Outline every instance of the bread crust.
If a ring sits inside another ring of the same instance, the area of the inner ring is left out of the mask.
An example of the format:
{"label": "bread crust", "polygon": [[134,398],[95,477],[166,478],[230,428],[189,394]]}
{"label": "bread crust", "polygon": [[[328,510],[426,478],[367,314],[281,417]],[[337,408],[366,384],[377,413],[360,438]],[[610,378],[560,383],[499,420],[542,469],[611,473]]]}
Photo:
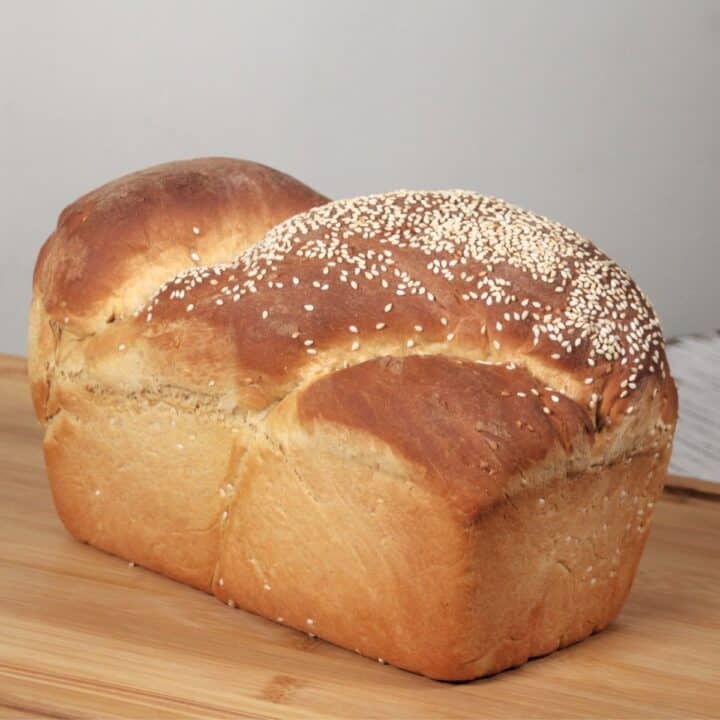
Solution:
{"label": "bread crust", "polygon": [[48,472],[59,515],[74,537],[218,596],[229,602],[370,656],[436,678],[458,681],[501,670],[581,639],[612,621],[630,588],[667,467],[678,400],[653,308],[631,279],[592,244],[558,224],[496,200],[465,192],[393,193],[333,203],[276,170],[237,161],[211,159],[158,167],[111,183],[69,206],[37,261],[30,325],[30,374],[36,411],[46,428],[44,447]]}

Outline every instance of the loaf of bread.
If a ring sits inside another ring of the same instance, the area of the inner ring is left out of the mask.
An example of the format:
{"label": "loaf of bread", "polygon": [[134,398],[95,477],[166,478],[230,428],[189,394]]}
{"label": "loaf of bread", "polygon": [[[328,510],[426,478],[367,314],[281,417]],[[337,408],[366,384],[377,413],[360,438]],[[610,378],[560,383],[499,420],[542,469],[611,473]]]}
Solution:
{"label": "loaf of bread", "polygon": [[665,477],[677,413],[677,395],[666,361],[660,325],[646,297],[623,270],[588,241],[556,222],[470,191],[398,192],[333,202],[281,173],[249,162],[211,159],[164,165],[118,180],[83,197],[65,210],[37,260],[30,324],[29,369],[36,414],[45,427],[44,451],[55,504],[67,529],[78,539],[215,595],[223,601],[379,660],[439,679],[463,680],[494,673],[580,640],[605,627],[618,613],[629,591]]}

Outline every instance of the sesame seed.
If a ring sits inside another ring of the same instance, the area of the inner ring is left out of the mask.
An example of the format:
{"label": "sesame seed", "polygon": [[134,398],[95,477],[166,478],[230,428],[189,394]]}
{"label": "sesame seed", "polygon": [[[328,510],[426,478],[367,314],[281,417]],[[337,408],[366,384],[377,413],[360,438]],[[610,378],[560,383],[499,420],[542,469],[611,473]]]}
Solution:
{"label": "sesame seed", "polygon": [[306,304],[303,306],[305,311],[310,312],[312,312],[314,309],[314,305],[310,304]]}
{"label": "sesame seed", "polygon": [[263,310],[261,316],[263,320],[267,318],[269,314],[268,310]]}
{"label": "sesame seed", "polygon": [[386,326],[386,324],[382,322],[380,322],[375,325],[375,329],[377,330],[381,330],[385,328]]}
{"label": "sesame seed", "polygon": [[118,345],[118,350],[120,351],[124,351],[126,348],[126,344],[122,343]]}
{"label": "sesame seed", "polygon": [[189,312],[191,312],[194,308],[195,307],[193,303],[189,303],[186,307],[186,311]]}
{"label": "sesame seed", "polygon": [[309,625],[314,625],[314,620],[311,618],[307,618],[306,620],[306,624]]}
{"label": "sesame seed", "polygon": [[354,340],[351,346],[351,351],[356,351],[358,350],[360,346],[360,342],[358,340]]}
{"label": "sesame seed", "polygon": [[449,333],[447,336],[447,341],[450,342],[454,339],[455,335],[454,333]]}
{"label": "sesame seed", "polygon": [[200,257],[198,253],[196,251],[192,251],[190,254],[191,259],[196,262],[198,262],[200,261]]}
{"label": "sesame seed", "polygon": [[415,341],[412,339],[408,339],[406,343],[407,348],[413,348],[415,345]]}
{"label": "sesame seed", "polygon": [[423,332],[423,326],[421,325],[416,325],[418,324],[414,325],[414,330],[419,333],[422,332]]}
{"label": "sesame seed", "polygon": [[265,591],[270,591],[271,589],[271,585],[267,584],[269,583],[264,583],[264,587],[263,585]]}
{"label": "sesame seed", "polygon": [[199,235],[200,233],[200,228],[196,226],[194,226],[192,227],[192,231],[195,235]]}
{"label": "sesame seed", "polygon": [[389,312],[391,311],[393,307],[393,303],[389,302],[391,303],[387,303],[384,308],[384,312],[388,313]]}
{"label": "sesame seed", "polygon": [[350,325],[348,328],[351,333],[358,333],[358,328],[354,325]]}

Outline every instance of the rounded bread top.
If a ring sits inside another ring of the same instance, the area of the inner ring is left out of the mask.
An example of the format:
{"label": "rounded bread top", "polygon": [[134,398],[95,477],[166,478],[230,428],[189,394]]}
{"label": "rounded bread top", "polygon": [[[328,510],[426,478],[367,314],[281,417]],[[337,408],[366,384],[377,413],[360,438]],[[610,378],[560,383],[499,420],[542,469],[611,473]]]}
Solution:
{"label": "rounded bread top", "polygon": [[323,196],[288,175],[256,163],[228,158],[203,158],[164,164],[125,176],[106,184],[79,198],[61,213],[56,229],[42,248],[35,267],[34,290],[51,319],[79,334],[95,332],[105,324],[121,318],[136,309],[164,281],[194,264],[228,261],[261,238],[268,229],[292,215],[327,201]]}

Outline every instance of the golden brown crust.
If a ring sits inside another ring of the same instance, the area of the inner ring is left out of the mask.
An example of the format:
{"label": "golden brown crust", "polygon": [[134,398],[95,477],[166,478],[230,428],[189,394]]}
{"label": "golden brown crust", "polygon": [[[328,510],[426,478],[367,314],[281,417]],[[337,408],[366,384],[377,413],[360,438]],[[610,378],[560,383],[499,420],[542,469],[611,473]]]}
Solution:
{"label": "golden brown crust", "polygon": [[162,281],[196,263],[229,261],[242,250],[258,241],[269,228],[297,213],[328,200],[290,176],[259,164],[227,158],[204,158],[160,165],[119,178],[79,198],[61,213],[56,230],[42,248],[35,268],[34,285],[51,317],[85,329],[112,316],[132,312]]}
{"label": "golden brown crust", "polygon": [[[236,486],[212,591],[222,600],[326,639],[367,656],[440,679],[463,680],[494,673],[578,641],[607,626],[618,613],[631,585],[669,459],[669,446],[664,442],[647,452],[612,463],[568,474],[556,455],[548,473],[536,464],[523,491],[477,515],[470,525],[454,511],[454,500],[438,494],[438,485],[426,482],[427,456],[419,453],[416,463],[398,452],[384,439],[359,428],[317,418],[310,424],[299,423],[295,393],[274,410],[238,469]],[[432,422],[432,411],[414,422]],[[482,420],[493,423],[490,413]]]}
{"label": "golden brown crust", "polygon": [[[372,434],[408,461],[422,468],[425,484],[472,517],[505,497],[512,481],[554,452],[567,460],[579,455],[587,462],[592,426],[586,412],[563,394],[545,390],[525,369],[509,366],[480,364],[444,356],[415,356],[404,358],[383,357],[320,378],[298,396],[298,420],[302,426],[312,427],[315,421],[324,420]],[[554,467],[558,473],[566,473],[570,462]]]}

